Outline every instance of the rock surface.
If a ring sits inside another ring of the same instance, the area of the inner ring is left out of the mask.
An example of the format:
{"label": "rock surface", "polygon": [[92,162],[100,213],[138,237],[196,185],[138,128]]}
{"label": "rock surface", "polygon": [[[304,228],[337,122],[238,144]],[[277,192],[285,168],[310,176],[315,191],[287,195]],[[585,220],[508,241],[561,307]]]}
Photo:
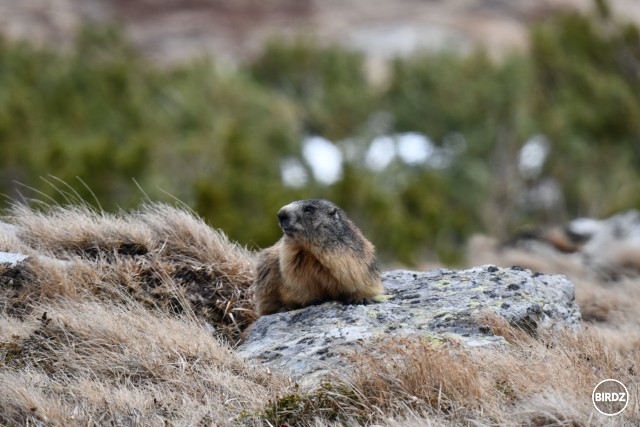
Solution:
{"label": "rock surface", "polygon": [[579,240],[582,245],[578,247],[578,252],[582,254],[584,263],[601,276],[613,278],[619,275],[627,275],[636,276],[640,271],[640,212],[636,210],[622,212],[602,220],[584,218],[572,221],[567,227],[567,234],[574,238]]}
{"label": "rock surface", "polygon": [[468,245],[468,262],[476,264],[520,265],[538,271],[543,271],[547,273],[560,272],[568,274],[575,280],[596,280],[601,283],[613,282],[630,278],[637,278],[640,274],[640,211],[631,210],[621,212],[604,219],[580,218],[573,220],[562,226],[557,226],[526,232],[501,244],[494,239],[484,236],[473,236]]}
{"label": "rock surface", "polygon": [[0,252],[0,264],[7,264],[11,267],[15,266],[19,263],[27,259],[29,257],[28,256],[20,254],[7,252]]}
{"label": "rock surface", "polygon": [[480,319],[483,313],[495,313],[512,324],[533,331],[542,326],[564,326],[575,328],[579,326],[580,312],[574,301],[574,286],[563,276],[551,276],[539,274],[517,267],[506,269],[488,265],[471,269],[458,271],[440,269],[426,272],[392,271],[383,274],[383,281],[387,295],[383,302],[367,305],[343,305],[335,302],[262,317],[249,329],[245,341],[238,349],[241,355],[276,369],[283,370],[297,380],[314,381],[329,372],[340,368],[340,353],[357,345],[380,337],[418,335],[436,343],[446,339],[458,341],[469,347],[504,345],[504,339],[491,333],[489,328]]}

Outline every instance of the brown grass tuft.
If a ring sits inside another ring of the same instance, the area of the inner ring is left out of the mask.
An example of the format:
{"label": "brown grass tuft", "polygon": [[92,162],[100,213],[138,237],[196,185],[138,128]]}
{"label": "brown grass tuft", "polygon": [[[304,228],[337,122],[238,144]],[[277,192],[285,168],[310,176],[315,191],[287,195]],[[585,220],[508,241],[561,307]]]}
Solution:
{"label": "brown grass tuft", "polygon": [[285,378],[270,374],[264,370],[249,367],[196,321],[151,312],[138,305],[107,305],[98,300],[78,302],[67,300],[38,306],[33,313],[22,321],[5,316],[0,326],[0,417],[11,424],[106,425],[154,425],[166,423],[185,425],[210,424],[227,425],[243,411],[258,411],[272,393],[271,388],[285,389],[289,386]]}
{"label": "brown grass tuft", "polygon": [[254,272],[254,254],[232,242],[221,232],[211,228],[190,212],[161,204],[148,204],[135,212],[116,215],[96,211],[86,206],[61,207],[56,205],[41,212],[22,205],[14,206],[8,218],[13,228],[0,243],[6,243],[0,249],[5,251],[26,249],[24,253],[36,255],[27,262],[28,267],[0,273],[0,281],[10,284],[2,290],[14,309],[28,310],[30,304],[43,300],[60,297],[76,298],[80,295],[100,295],[115,301],[132,298],[150,307],[158,307],[174,313],[191,313],[204,319],[230,341],[235,342],[244,329],[256,318],[250,293]]}
{"label": "brown grass tuft", "polygon": [[436,346],[420,338],[399,338],[385,340],[370,346],[364,351],[353,355],[353,362],[356,367],[356,373],[351,384],[373,413],[390,414],[406,412],[407,408],[425,413],[439,414],[454,417],[480,406],[481,390],[477,366],[470,362],[469,355],[457,346],[450,347]]}

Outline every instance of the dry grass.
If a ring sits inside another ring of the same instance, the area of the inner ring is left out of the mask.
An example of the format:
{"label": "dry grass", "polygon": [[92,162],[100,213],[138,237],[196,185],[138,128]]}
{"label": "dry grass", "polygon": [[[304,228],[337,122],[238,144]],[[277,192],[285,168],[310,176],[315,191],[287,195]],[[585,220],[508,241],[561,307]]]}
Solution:
{"label": "dry grass", "polygon": [[[485,322],[497,333],[503,333],[510,339],[508,348],[502,351],[482,350],[465,350],[454,342],[435,347],[421,339],[385,339],[360,349],[351,356],[354,373],[351,378],[339,378],[302,397],[289,394],[269,403],[268,419],[275,425],[288,421],[293,425],[347,425],[436,426],[461,425],[484,426],[635,426],[640,424],[639,382],[640,350],[624,351],[613,348],[589,328],[579,331],[544,331],[535,338],[499,319],[488,317]],[[591,394],[596,384],[605,378],[615,378],[626,384],[630,392],[631,400],[625,412],[611,419],[598,413],[591,403]]]}
{"label": "dry grass", "polygon": [[289,385],[285,379],[248,366],[236,357],[231,349],[213,336],[199,322],[151,312],[139,306],[116,306],[97,301],[67,301],[38,306],[33,316],[20,320],[5,315],[0,324],[0,355],[4,357],[0,363],[0,419],[10,424],[75,425],[160,425],[167,422],[180,425],[226,424],[238,417],[245,411],[258,411],[266,402],[273,388],[284,389]]}
{"label": "dry grass", "polygon": [[[419,339],[384,339],[355,352],[351,361],[353,376],[333,379],[310,391],[298,388],[281,375],[239,360],[231,346],[254,317],[249,290],[253,275],[253,254],[235,245],[187,211],[163,205],[147,205],[136,212],[110,215],[79,207],[35,211],[16,206],[6,220],[17,227],[0,227],[0,250],[31,254],[26,270],[6,268],[0,272],[0,425],[17,425],[301,425],[472,426],[569,426],[640,425],[640,315],[640,280],[627,279],[604,286],[583,271],[576,281],[577,297],[587,320],[582,331],[543,331],[534,338],[493,316],[482,320],[510,343],[505,350],[468,350],[451,341],[435,346]],[[628,386],[632,399],[627,410],[612,420],[597,413],[591,403],[592,388],[604,378],[616,378]],[[491,263],[510,262],[506,254],[496,254]],[[535,260],[545,272],[544,258]],[[562,268],[557,257],[551,267]]]}
{"label": "dry grass", "polygon": [[98,212],[86,207],[52,207],[41,212],[22,206],[14,206],[0,232],[0,250],[24,253],[33,256],[18,268],[2,267],[0,284],[0,423],[55,425],[156,425],[168,422],[179,425],[226,424],[246,411],[258,411],[266,402],[272,388],[283,390],[288,387],[287,379],[247,365],[237,358],[227,343],[235,343],[242,332],[255,318],[249,288],[253,279],[253,254],[229,241],[221,232],[212,229],[190,212],[155,203],[142,207],[139,211],[114,215]]}
{"label": "dry grass", "polygon": [[1,290],[12,308],[23,311],[35,302],[63,296],[77,298],[81,295],[99,295],[108,300],[119,299],[123,292],[149,307],[159,307],[177,313],[194,313],[208,322],[230,341],[235,342],[243,331],[256,317],[251,300],[250,287],[253,281],[254,254],[229,241],[223,233],[208,226],[200,219],[189,212],[161,204],[151,204],[129,214],[114,215],[96,211],[84,206],[70,207],[52,207],[42,212],[19,205],[14,207],[7,219],[16,229],[6,233],[0,240],[0,250],[14,251],[37,256],[29,260],[27,271],[4,272],[2,280],[12,279],[10,285]]}
{"label": "dry grass", "polygon": [[[363,414],[371,414],[391,425],[390,419],[405,419],[408,425],[520,425],[543,426],[638,425],[640,421],[640,405],[637,399],[639,381],[640,353],[638,349],[626,352],[611,348],[598,335],[587,329],[579,332],[562,331],[546,332],[535,338],[507,324],[500,319],[488,319],[487,323],[497,332],[506,333],[511,340],[506,351],[463,350],[454,344],[436,347],[420,339],[389,339],[357,352],[353,359],[356,370],[354,378],[342,385],[358,398],[350,402],[352,414],[358,410],[362,420],[367,419]],[[632,397],[636,396],[624,413],[616,418],[613,424],[604,416],[597,413],[591,402],[591,394],[595,385],[605,378],[617,378],[628,386]]]}

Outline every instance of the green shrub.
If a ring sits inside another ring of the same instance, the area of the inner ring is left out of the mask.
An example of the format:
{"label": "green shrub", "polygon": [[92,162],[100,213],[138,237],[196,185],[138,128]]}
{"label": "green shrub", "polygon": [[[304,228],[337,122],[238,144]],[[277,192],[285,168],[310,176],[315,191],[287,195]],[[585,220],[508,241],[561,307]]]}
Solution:
{"label": "green shrub", "polygon": [[338,46],[323,46],[312,40],[301,38],[292,41],[274,39],[267,43],[263,53],[250,66],[251,73],[259,83],[282,94],[296,103],[302,112],[303,131],[312,134],[318,134],[333,140],[350,137],[357,133],[370,113],[375,101],[375,92],[369,83],[365,72],[363,55]]}

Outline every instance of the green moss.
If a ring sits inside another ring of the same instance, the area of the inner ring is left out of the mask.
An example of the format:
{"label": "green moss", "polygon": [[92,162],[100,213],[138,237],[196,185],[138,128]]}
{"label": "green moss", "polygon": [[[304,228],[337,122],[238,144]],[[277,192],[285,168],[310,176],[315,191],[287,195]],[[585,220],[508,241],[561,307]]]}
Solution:
{"label": "green moss", "polygon": [[438,289],[446,287],[450,285],[450,282],[447,280],[440,280],[436,282],[434,282],[429,284],[429,287]]}
{"label": "green moss", "polygon": [[361,410],[355,409],[358,398],[357,393],[343,385],[336,385],[326,380],[315,390],[309,393],[302,393],[296,392],[278,397],[270,401],[262,412],[256,415],[244,414],[244,420],[258,419],[267,422],[271,425],[282,425],[286,424],[294,426],[307,425],[313,425],[315,417],[326,421],[337,422],[348,419],[353,420],[366,421],[370,415]]}
{"label": "green moss", "polygon": [[422,336],[422,339],[431,346],[434,347],[440,347],[444,345],[445,341],[441,336],[432,334],[427,334]]}
{"label": "green moss", "polygon": [[490,287],[488,286],[482,285],[471,288],[471,289],[468,290],[468,292],[482,292],[488,289]]}
{"label": "green moss", "polygon": [[395,296],[391,294],[382,294],[384,295],[379,295],[372,298],[372,301],[376,303],[381,303],[386,302],[395,298]]}
{"label": "green moss", "polygon": [[44,371],[45,373],[50,374],[54,372],[53,361],[42,355],[48,350],[42,346],[42,338],[35,333],[31,337],[24,339],[15,336],[9,341],[0,341],[0,367],[15,370],[27,367],[34,366]]}
{"label": "green moss", "polygon": [[467,304],[468,308],[473,309],[474,309],[481,305],[480,304],[478,301],[474,300],[470,300]]}
{"label": "green moss", "polygon": [[435,313],[433,317],[436,318],[438,318],[442,320],[448,320],[453,318],[454,316],[450,312],[446,311],[440,311],[436,313]]}
{"label": "green moss", "polygon": [[508,381],[504,380],[505,381],[500,381],[495,383],[494,388],[503,396],[510,401],[514,401],[518,398],[515,392],[511,385]]}
{"label": "green moss", "polygon": [[26,362],[27,357],[23,345],[16,340],[9,341],[0,341],[0,366],[11,368],[18,368],[24,366]]}

